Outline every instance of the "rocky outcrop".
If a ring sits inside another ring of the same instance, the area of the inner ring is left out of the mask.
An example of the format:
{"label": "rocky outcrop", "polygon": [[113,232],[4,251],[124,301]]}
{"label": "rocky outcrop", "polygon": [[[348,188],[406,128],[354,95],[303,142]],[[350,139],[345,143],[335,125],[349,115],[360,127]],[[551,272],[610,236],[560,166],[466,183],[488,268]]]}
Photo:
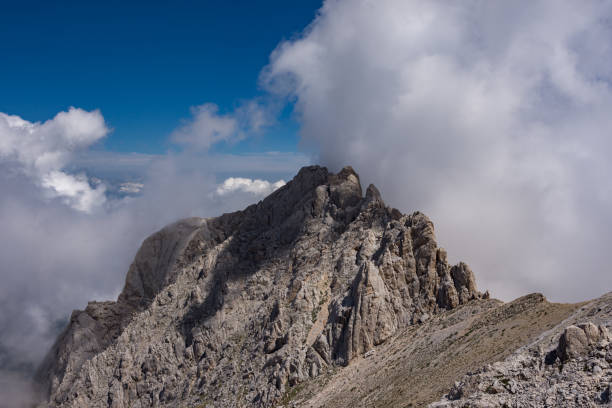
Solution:
{"label": "rocky outcrop", "polygon": [[612,382],[612,339],[608,329],[612,324],[612,292],[585,305],[557,326],[541,335],[537,340],[520,348],[505,360],[479,368],[467,375],[453,386],[449,393],[439,402],[430,404],[431,408],[452,407],[525,407],[529,408],[550,407],[585,407],[612,406],[611,386]]}
{"label": "rocky outcrop", "polygon": [[289,387],[317,376],[334,366],[344,366],[376,346],[384,343],[401,329],[427,321],[430,317],[483,297],[477,290],[472,271],[464,264],[449,266],[445,251],[437,247],[432,221],[419,212],[407,215],[386,206],[375,186],[369,186],[364,197],[358,175],[349,167],[334,175],[321,166],[304,167],[293,180],[262,201],[241,211],[209,219],[191,218],[171,225],[145,240],[127,274],[125,286],[117,302],[91,302],[85,310],[74,312],[69,323],[38,372],[38,379],[47,402],[40,406],[84,407],[215,406],[273,406]]}
{"label": "rocky outcrop", "polygon": [[559,343],[557,349],[553,351],[563,362],[578,357],[587,353],[590,348],[600,342],[608,342],[610,339],[609,333],[606,327],[602,325],[598,327],[589,321],[576,326],[572,325],[567,327],[559,339]]}
{"label": "rocky outcrop", "polygon": [[107,348],[124,330],[136,313],[145,309],[160,290],[172,280],[177,271],[173,266],[195,230],[203,223],[201,219],[193,218],[180,221],[167,227],[147,238],[142,245],[127,274],[125,286],[117,302],[90,302],[84,311],[73,311],[69,325],[59,337],[49,354],[38,370],[36,378],[43,394],[68,392],[74,378],[79,374],[83,364]]}

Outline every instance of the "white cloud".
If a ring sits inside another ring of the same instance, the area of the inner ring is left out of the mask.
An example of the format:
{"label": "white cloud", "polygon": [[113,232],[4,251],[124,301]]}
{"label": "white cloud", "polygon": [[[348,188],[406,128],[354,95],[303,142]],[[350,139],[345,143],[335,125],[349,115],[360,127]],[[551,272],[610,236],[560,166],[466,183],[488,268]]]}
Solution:
{"label": "white cloud", "polygon": [[105,194],[106,188],[104,184],[100,184],[95,188],[91,186],[87,178],[84,174],[76,175],[72,175],[59,171],[52,171],[43,175],[41,181],[42,187],[46,188],[48,193],[52,197],[60,197],[64,203],[77,210],[85,212],[90,212],[103,204],[106,200]]}
{"label": "white cloud", "polygon": [[191,109],[193,118],[185,123],[179,128],[173,132],[172,138],[174,142],[181,144],[195,147],[201,149],[206,150],[216,142],[225,141],[238,137],[238,124],[235,118],[230,115],[219,115],[218,108],[215,104],[208,103]]}
{"label": "white cloud", "polygon": [[71,107],[67,112],[60,112],[54,118],[42,123],[32,123],[17,116],[0,113],[0,162],[10,163],[12,168],[26,175],[36,183],[46,189],[48,197],[58,197],[75,209],[85,212],[91,212],[105,203],[104,186],[91,187],[85,175],[74,176],[62,171],[69,162],[74,152],[87,148],[105,136],[109,131],[100,112],[96,111],[88,112],[81,109]]}
{"label": "white cloud", "polygon": [[235,142],[260,131],[271,122],[269,108],[265,108],[255,100],[251,100],[238,107],[234,112],[220,115],[218,105],[208,103],[191,108],[192,118],[186,121],[177,129],[173,132],[171,137],[174,142],[184,146],[203,151],[207,151],[214,143],[225,142]]}
{"label": "white cloud", "polygon": [[220,197],[235,192],[245,192],[253,194],[255,196],[264,197],[286,184],[284,180],[279,180],[273,183],[265,180],[235,177],[230,177],[217,187],[216,192]]}
{"label": "white cloud", "polygon": [[134,194],[140,193],[144,186],[144,184],[135,182],[123,182],[125,183],[121,183],[119,187],[119,191],[123,193]]}
{"label": "white cloud", "polygon": [[492,293],[505,299],[539,290],[556,300],[581,300],[611,289],[606,246],[612,239],[612,181],[605,175],[612,174],[610,130],[612,126],[612,55],[610,19],[612,3],[591,1],[578,3],[569,1],[463,2],[387,0],[326,1],[317,18],[299,39],[282,43],[272,55],[270,64],[262,74],[262,84],[271,92],[295,100],[303,144],[318,150],[321,163],[336,169],[351,163],[366,182],[375,182],[390,203],[406,211],[423,210],[435,220],[439,239],[454,257],[467,260],[475,270],[482,286],[492,289]]}
{"label": "white cloud", "polygon": [[42,123],[35,123],[29,122],[17,116],[0,113],[0,157],[4,160],[13,160],[21,164],[28,173],[36,172],[41,174],[62,168],[68,161],[71,153],[79,149],[88,147],[105,136],[109,131],[99,111],[88,112],[80,109],[71,107],[68,112],[60,112],[54,118]]}

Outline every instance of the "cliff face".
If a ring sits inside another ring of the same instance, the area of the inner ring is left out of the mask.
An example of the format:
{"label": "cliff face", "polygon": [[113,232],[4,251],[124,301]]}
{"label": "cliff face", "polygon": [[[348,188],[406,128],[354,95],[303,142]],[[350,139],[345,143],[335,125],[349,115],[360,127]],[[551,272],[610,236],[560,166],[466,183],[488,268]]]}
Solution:
{"label": "cliff face", "polygon": [[477,290],[471,270],[463,263],[450,267],[444,250],[437,247],[432,222],[422,213],[406,215],[386,206],[374,186],[368,187],[364,197],[358,175],[349,167],[334,175],[321,167],[304,167],[293,180],[262,201],[241,211],[209,219],[192,218],[174,223],[145,240],[129,270],[123,291],[116,302],[91,302],[84,311],[75,311],[66,330],[61,335],[38,372],[38,379],[49,406],[77,407],[224,406],[272,406],[280,401],[290,388],[350,363],[409,327],[429,321],[432,317],[484,297]]}

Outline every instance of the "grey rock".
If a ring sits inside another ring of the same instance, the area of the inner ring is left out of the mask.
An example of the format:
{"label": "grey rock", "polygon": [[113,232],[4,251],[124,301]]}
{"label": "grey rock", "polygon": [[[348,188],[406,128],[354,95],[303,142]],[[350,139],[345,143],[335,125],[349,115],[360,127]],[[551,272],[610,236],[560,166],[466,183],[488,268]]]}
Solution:
{"label": "grey rock", "polygon": [[[581,407],[610,406],[611,398],[610,378],[612,378],[612,367],[606,359],[612,351],[612,343],[606,340],[608,333],[607,327],[612,323],[612,292],[581,308],[559,325],[541,335],[536,341],[520,348],[504,360],[468,374],[454,385],[441,400],[430,404],[430,408],[491,407],[523,407],[534,408],[558,406],[569,407]],[[599,326],[590,321],[584,321],[588,318],[598,322]]]}
{"label": "grey rock", "polygon": [[584,331],[588,341],[588,344],[591,345],[596,343],[600,340],[601,334],[598,328],[593,323],[589,322],[585,323],[583,323],[578,325],[578,327]]}
{"label": "grey rock", "polygon": [[605,342],[608,342],[612,340],[612,338],[608,329],[606,326],[600,324],[598,327],[598,328],[600,335],[600,339]]}
{"label": "grey rock", "polygon": [[399,330],[483,296],[477,291],[472,271],[465,264],[449,265],[444,251],[437,246],[433,223],[420,212],[407,215],[386,206],[377,188],[369,185],[364,198],[358,176],[349,166],[336,175],[319,166],[304,167],[291,182],[245,210],[208,219],[190,218],[170,225],[145,240],[127,274],[125,285],[116,302],[90,303],[85,311],[77,311],[36,374],[46,402],[39,406],[68,407],[88,407],[275,406],[289,387],[318,376],[335,366],[344,366],[394,335]]}
{"label": "grey rock", "polygon": [[567,360],[578,356],[585,353],[588,349],[591,340],[589,336],[593,334],[588,334],[581,328],[572,325],[566,328],[559,340],[559,344],[557,350],[558,354],[562,360]]}

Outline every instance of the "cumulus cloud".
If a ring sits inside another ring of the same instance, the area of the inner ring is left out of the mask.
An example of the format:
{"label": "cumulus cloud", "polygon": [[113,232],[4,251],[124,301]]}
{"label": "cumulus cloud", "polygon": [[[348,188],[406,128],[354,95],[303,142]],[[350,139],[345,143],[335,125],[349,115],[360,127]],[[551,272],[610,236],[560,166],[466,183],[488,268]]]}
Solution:
{"label": "cumulus cloud", "polygon": [[597,296],[610,288],[606,245],[612,240],[612,184],[607,175],[612,173],[610,132],[612,117],[612,59],[610,19],[612,4],[607,2],[535,1],[505,2],[392,0],[328,0],[300,38],[279,44],[262,75],[262,84],[271,92],[294,101],[301,124],[302,145],[319,152],[320,161],[334,169],[351,163],[367,182],[376,182],[389,203],[406,211],[424,210],[437,224],[438,238],[453,256],[469,261],[482,284],[495,295],[505,299],[540,290],[553,299],[571,301]]}
{"label": "cumulus cloud", "polygon": [[105,195],[105,186],[101,184],[94,188],[90,184],[88,179],[84,174],[72,175],[59,171],[52,171],[43,175],[40,180],[42,187],[46,188],[51,197],[60,197],[63,202],[75,209],[85,212],[89,212],[103,204],[106,200]]}
{"label": "cumulus cloud", "polygon": [[217,187],[216,192],[220,197],[235,192],[246,192],[258,196],[265,196],[286,184],[284,180],[279,180],[273,183],[265,180],[236,177],[237,178],[231,177],[227,179]]}
{"label": "cumulus cloud", "polygon": [[67,112],[60,112],[54,118],[42,123],[32,123],[17,116],[0,113],[0,161],[12,163],[11,170],[20,172],[45,189],[49,198],[59,198],[67,204],[80,211],[91,212],[105,203],[105,187],[101,185],[92,188],[85,175],[72,175],[61,171],[69,162],[74,152],[87,148],[105,136],[109,131],[99,110],[90,112],[71,107]]}

